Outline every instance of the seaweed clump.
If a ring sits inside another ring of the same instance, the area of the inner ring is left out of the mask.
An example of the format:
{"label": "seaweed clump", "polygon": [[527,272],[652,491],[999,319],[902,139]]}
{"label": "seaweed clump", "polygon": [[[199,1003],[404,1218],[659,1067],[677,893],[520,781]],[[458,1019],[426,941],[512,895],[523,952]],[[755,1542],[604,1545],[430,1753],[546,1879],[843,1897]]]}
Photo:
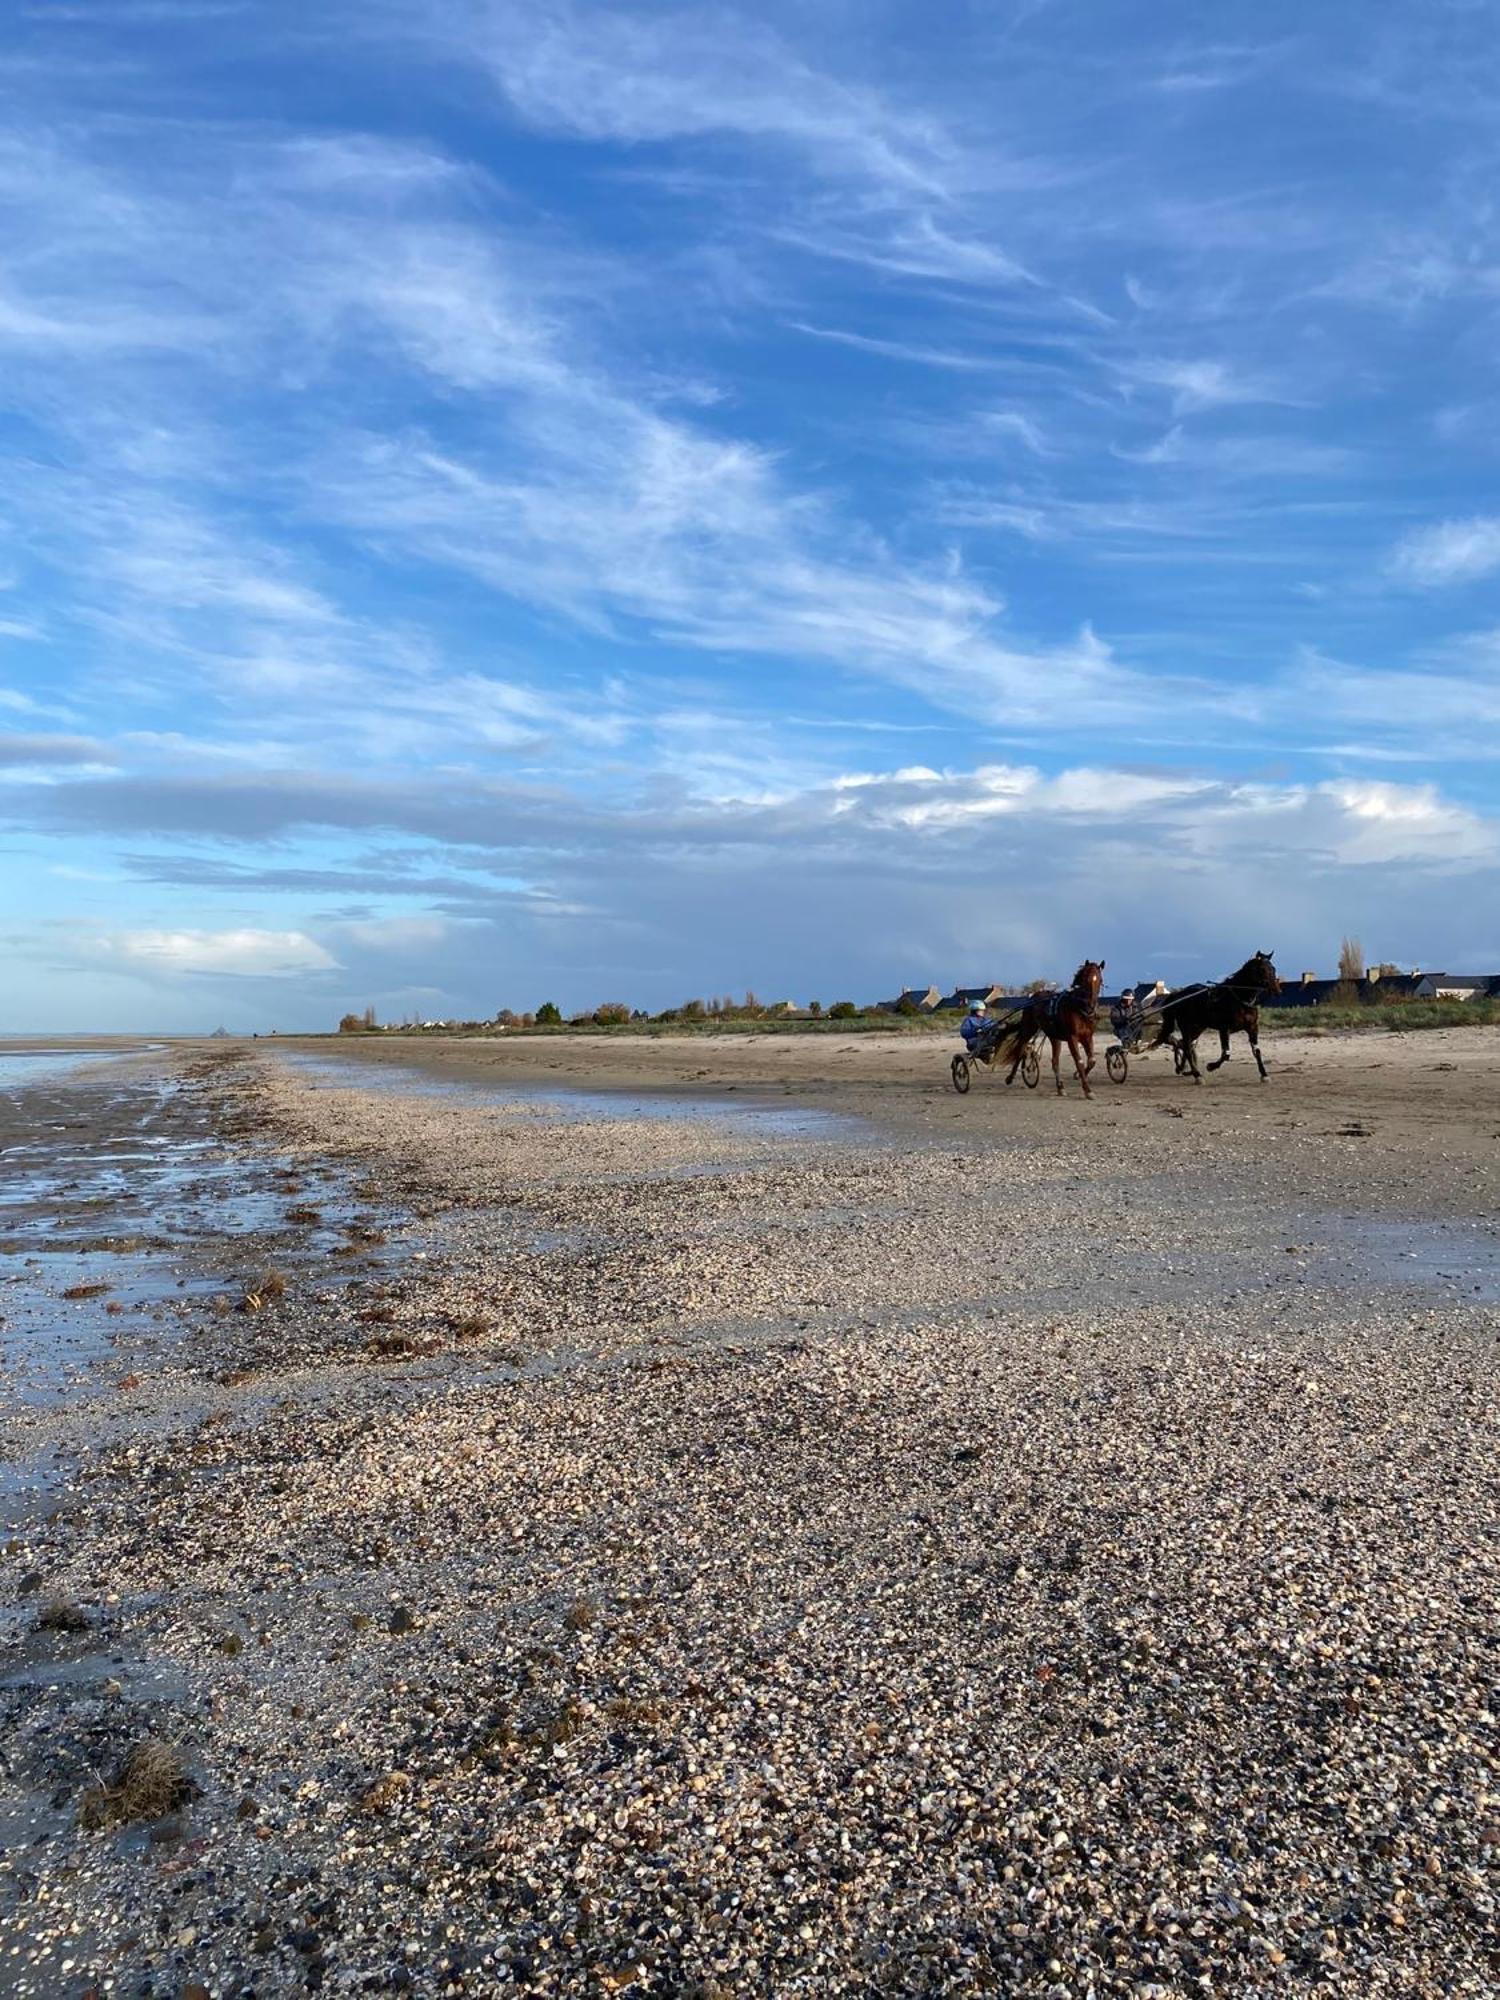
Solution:
{"label": "seaweed clump", "polygon": [[98,1786],[85,1793],[80,1805],[80,1825],[88,1832],[156,1821],[166,1816],[183,1802],[191,1788],[178,1750],[155,1739],[147,1739],[131,1749],[112,1784]]}

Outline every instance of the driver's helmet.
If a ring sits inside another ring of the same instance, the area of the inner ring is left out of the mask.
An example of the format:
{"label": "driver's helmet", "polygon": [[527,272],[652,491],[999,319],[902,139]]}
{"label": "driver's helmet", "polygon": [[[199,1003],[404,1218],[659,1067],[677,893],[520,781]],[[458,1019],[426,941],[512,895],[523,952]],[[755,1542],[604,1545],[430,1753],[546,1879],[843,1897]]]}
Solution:
{"label": "driver's helmet", "polygon": [[986,1003],[982,1000],[978,1000],[971,1004],[970,1013],[975,1014],[982,1015],[986,1013]]}

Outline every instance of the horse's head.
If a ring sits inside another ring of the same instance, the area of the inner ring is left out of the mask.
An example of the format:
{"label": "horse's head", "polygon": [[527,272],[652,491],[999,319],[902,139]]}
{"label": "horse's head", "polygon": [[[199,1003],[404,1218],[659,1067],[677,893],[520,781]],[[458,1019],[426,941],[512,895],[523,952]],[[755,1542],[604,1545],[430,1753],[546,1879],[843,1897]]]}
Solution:
{"label": "horse's head", "polygon": [[1086,960],[1078,967],[1073,980],[1073,990],[1086,995],[1091,1005],[1096,1002],[1102,985],[1105,961]]}
{"label": "horse's head", "polygon": [[1258,952],[1224,983],[1244,1005],[1253,1005],[1262,993],[1280,993],[1281,985],[1270,952]]}

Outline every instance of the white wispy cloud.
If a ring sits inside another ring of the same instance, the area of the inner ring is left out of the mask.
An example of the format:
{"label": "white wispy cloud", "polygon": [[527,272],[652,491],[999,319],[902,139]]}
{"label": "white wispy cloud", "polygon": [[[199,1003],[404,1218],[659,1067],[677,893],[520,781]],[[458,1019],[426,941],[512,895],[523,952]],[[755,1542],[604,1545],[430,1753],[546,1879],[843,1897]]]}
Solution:
{"label": "white wispy cloud", "polygon": [[924,366],[961,370],[983,369],[991,364],[981,357],[949,350],[936,349],[912,343],[861,334],[847,330],[823,327],[800,321],[787,322],[793,330],[815,338],[885,357]]}
{"label": "white wispy cloud", "polygon": [[1452,520],[1411,532],[1398,545],[1390,558],[1390,571],[1401,581],[1424,586],[1438,586],[1471,582],[1500,570],[1500,516],[1477,516],[1466,519]]}
{"label": "white wispy cloud", "polygon": [[725,7],[684,7],[652,12],[537,0],[521,9],[500,8],[464,37],[465,45],[489,60],[498,83],[521,116],[547,129],[562,128],[587,138],[645,142],[726,133],[796,148],[826,171],[933,196],[944,193],[955,150],[940,125],[917,113],[903,114],[878,93],[817,70],[760,18]]}
{"label": "white wispy cloud", "polygon": [[1174,52],[1170,63],[1155,79],[1157,89],[1171,93],[1214,92],[1238,87],[1262,79],[1291,55],[1297,44],[1289,37],[1267,42],[1219,42],[1186,47]]}
{"label": "white wispy cloud", "polygon": [[[828,494],[798,486],[778,452],[662,412],[646,394],[609,374],[581,330],[565,257],[561,277],[506,230],[430,211],[454,184],[428,152],[367,142],[311,146],[299,140],[265,148],[235,187],[234,229],[256,251],[253,300],[207,235],[222,217],[188,215],[176,190],[124,199],[130,237],[145,260],[155,239],[192,311],[184,318],[183,355],[193,353],[202,311],[225,317],[233,341],[291,342],[325,381],[375,351],[428,378],[443,394],[491,397],[488,415],[458,447],[415,429],[343,434],[324,428],[317,450],[251,468],[286,512],[370,539],[384,558],[457,568],[510,596],[619,637],[619,619],[642,620],[677,646],[818,661],[998,713],[1052,664],[1102,688],[1107,650],[1093,641],[1037,647],[1010,638],[999,596],[936,554],[926,562],[897,555]],[[213,510],[183,501],[174,451],[164,454],[168,478],[120,463],[110,440],[107,481],[39,477],[28,500],[32,518],[55,540],[56,560],[93,586],[100,626],[136,643],[212,664],[217,691],[318,706],[349,699],[352,729],[375,741],[377,712],[429,730],[479,692],[475,683],[448,689],[365,621],[343,612],[310,563],[234,517],[221,495],[235,475],[216,448],[196,487],[213,495]],[[481,741],[520,743],[531,720],[497,691],[473,703]],[[597,704],[572,710],[571,736],[607,735]],[[78,195],[106,205],[96,181],[84,176]],[[34,189],[48,227],[56,224],[50,195]],[[86,279],[110,289],[109,264]],[[947,244],[941,234],[914,227],[919,240]],[[69,558],[82,539],[90,559]]]}
{"label": "white wispy cloud", "polygon": [[1294,400],[1276,386],[1241,372],[1236,366],[1219,358],[1158,361],[1145,360],[1127,364],[1124,372],[1137,382],[1169,391],[1173,412],[1182,415],[1219,408],[1262,403],[1284,403]]}
{"label": "white wispy cloud", "polygon": [[527,476],[500,476],[422,443],[367,439],[346,449],[318,481],[324,509],[364,533],[458,567],[514,595],[594,624],[621,617],[644,621],[675,643],[708,651],[814,660],[916,689],[941,705],[1000,715],[1050,673],[1066,672],[1079,692],[1128,700],[1128,676],[1090,633],[1058,648],[1032,649],[1010,642],[1001,625],[1003,603],[949,562],[926,569],[903,563],[877,541],[851,536],[835,510],[817,496],[786,489],[773,458],[740,442],[721,440],[581,385],[529,415]]}
{"label": "white wispy cloud", "polygon": [[[992,133],[977,147],[938,110],[821,67],[756,11],[723,6],[626,9],[576,0],[536,0],[523,9],[439,15],[433,31],[491,72],[515,113],[535,127],[589,141],[636,146],[688,141],[728,143],[755,152],[784,182],[779,210],[762,215],[756,230],[776,243],[899,276],[1003,289],[1037,282],[1027,268],[985,228],[975,210],[979,202],[1048,185],[1059,169],[1037,158],[1009,155]],[[1070,311],[1103,317],[1075,298]]]}
{"label": "white wispy cloud", "polygon": [[[1014,258],[984,240],[944,230],[926,213],[895,219],[881,212],[866,219],[862,227],[852,227],[843,207],[809,204],[794,222],[777,225],[770,232],[777,242],[822,257],[897,276],[986,288],[1036,285],[1038,279]],[[1092,310],[1072,300],[1070,310],[1087,314]]]}

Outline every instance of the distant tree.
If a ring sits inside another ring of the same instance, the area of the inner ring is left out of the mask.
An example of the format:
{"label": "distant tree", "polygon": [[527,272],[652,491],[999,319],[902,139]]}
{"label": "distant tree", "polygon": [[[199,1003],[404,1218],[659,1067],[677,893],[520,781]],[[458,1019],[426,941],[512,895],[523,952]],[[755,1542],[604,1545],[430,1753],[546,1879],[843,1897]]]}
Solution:
{"label": "distant tree", "polygon": [[1366,969],[1365,958],[1361,944],[1356,938],[1345,936],[1341,942],[1338,960],[1338,976],[1341,982],[1355,983],[1364,978]]}
{"label": "distant tree", "polygon": [[1045,993],[1054,990],[1053,982],[1046,979],[1037,978],[1025,983],[1019,990],[1022,994],[1033,995]]}
{"label": "distant tree", "polygon": [[521,1017],[507,1007],[503,1007],[497,1010],[493,1018],[496,1025],[508,1028],[520,1025]]}
{"label": "distant tree", "polygon": [[823,1012],[823,1006],[820,1000],[815,999],[808,1002],[808,1010],[810,1015],[814,1018],[820,1018]]}
{"label": "distant tree", "polygon": [[684,1020],[693,1021],[701,1021],[706,1018],[709,1010],[703,999],[695,998],[687,1001],[681,1009],[681,1015]]}
{"label": "distant tree", "polygon": [[365,1015],[349,1012],[340,1018],[338,1030],[339,1034],[356,1034],[369,1032],[370,1024]]}
{"label": "distant tree", "polygon": [[1394,963],[1382,961],[1375,966],[1370,976],[1379,979],[1397,977],[1401,976],[1401,968]]}
{"label": "distant tree", "polygon": [[377,1025],[376,1009],[373,1004],[369,1004],[364,1011],[364,1023],[367,1031],[374,1031]]}
{"label": "distant tree", "polygon": [[595,1009],[592,1018],[597,1025],[616,1025],[629,1022],[632,1013],[627,1003],[620,1002],[605,1002]]}
{"label": "distant tree", "polygon": [[562,1021],[562,1015],[555,1003],[548,1001],[538,1008],[535,1017],[536,1025],[559,1025]]}
{"label": "distant tree", "polygon": [[740,1011],[745,1017],[758,1018],[765,1012],[765,1008],[752,989],[747,989]]}
{"label": "distant tree", "polygon": [[833,1004],[828,1010],[828,1018],[835,1020],[848,1020],[858,1017],[859,1010],[851,1000],[842,1000]]}

